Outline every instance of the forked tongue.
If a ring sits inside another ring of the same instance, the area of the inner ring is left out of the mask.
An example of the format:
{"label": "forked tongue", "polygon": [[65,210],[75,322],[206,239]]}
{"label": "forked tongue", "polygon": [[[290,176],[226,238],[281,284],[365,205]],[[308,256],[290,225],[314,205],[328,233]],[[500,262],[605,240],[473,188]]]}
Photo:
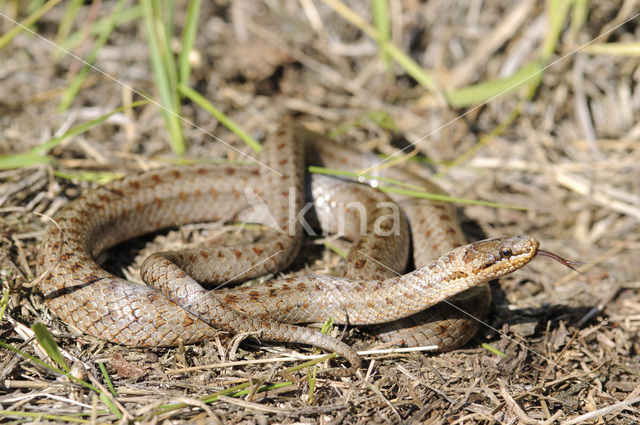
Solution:
{"label": "forked tongue", "polygon": [[538,249],[535,255],[540,255],[548,257],[581,274],[583,274],[582,272],[574,267],[575,266],[585,264],[583,263],[568,260],[554,253],[544,250]]}

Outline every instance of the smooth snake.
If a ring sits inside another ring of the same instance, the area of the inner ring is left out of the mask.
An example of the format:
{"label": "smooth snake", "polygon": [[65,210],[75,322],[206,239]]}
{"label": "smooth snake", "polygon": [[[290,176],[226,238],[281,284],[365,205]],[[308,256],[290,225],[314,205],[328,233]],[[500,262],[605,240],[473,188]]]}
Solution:
{"label": "smooth snake", "polygon": [[[125,345],[156,347],[190,343],[214,337],[221,330],[234,334],[249,333],[265,340],[311,344],[337,353],[348,359],[354,372],[361,360],[351,347],[332,337],[296,323],[322,322],[332,315],[338,323],[365,325],[383,340],[402,345],[436,345],[444,351],[464,344],[476,331],[489,306],[490,295],[487,282],[519,269],[540,252],[536,239],[521,235],[466,244],[451,204],[395,195],[392,200],[370,186],[314,175],[310,183],[317,217],[325,230],[338,231],[340,226],[354,243],[345,264],[345,277],[308,275],[276,279],[249,287],[206,290],[197,282],[225,284],[276,272],[290,266],[300,247],[304,229],[300,220],[291,220],[290,211],[302,211],[305,198],[305,157],[331,168],[361,170],[380,161],[374,155],[357,152],[300,127],[285,122],[265,143],[259,159],[270,168],[245,165],[201,165],[163,168],[123,178],[89,192],[66,205],[55,217],[57,224],[48,228],[38,263],[39,273],[50,272],[39,284],[52,311],[70,325],[87,334]],[[184,251],[157,253],[146,259],[140,272],[148,287],[109,274],[94,260],[101,252],[125,240],[163,229],[189,223],[234,220],[252,221],[270,226],[261,239],[250,245],[200,247]],[[437,185],[401,167],[372,171],[378,175],[394,178],[439,194],[445,193]],[[365,220],[351,211],[336,207],[354,201],[366,208]],[[412,239],[414,271],[404,274]],[[394,205],[402,207],[402,214],[395,214]],[[457,307],[442,301],[451,297]]]}

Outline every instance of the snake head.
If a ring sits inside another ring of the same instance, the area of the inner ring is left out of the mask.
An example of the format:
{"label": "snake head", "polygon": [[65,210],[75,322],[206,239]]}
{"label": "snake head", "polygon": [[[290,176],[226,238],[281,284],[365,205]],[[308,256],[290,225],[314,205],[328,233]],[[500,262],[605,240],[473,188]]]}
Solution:
{"label": "snake head", "polygon": [[539,243],[535,238],[525,235],[512,236],[479,241],[465,246],[463,261],[468,264],[473,264],[472,268],[476,271],[476,276],[486,280],[496,279],[514,271],[525,265],[535,257],[538,251]]}

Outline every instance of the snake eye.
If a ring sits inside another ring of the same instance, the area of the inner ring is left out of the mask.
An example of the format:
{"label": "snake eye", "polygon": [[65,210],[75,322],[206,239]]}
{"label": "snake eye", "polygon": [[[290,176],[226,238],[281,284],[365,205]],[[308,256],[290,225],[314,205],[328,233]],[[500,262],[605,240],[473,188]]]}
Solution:
{"label": "snake eye", "polygon": [[503,258],[506,258],[512,256],[512,252],[511,249],[507,248],[502,248],[504,249],[501,249],[500,253]]}

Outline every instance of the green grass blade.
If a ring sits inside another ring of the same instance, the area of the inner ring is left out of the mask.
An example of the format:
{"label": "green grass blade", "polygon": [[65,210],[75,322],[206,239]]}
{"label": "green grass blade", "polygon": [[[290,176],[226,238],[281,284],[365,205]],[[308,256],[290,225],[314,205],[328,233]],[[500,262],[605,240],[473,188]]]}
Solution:
{"label": "green grass blade", "polygon": [[0,155],[0,170],[4,170],[21,168],[50,163],[52,159],[39,154],[31,153],[18,153],[20,154]]}
{"label": "green grass blade", "polygon": [[[448,169],[459,165],[465,162],[475,155],[482,147],[487,145],[492,140],[496,137],[501,134],[518,118],[523,107],[524,101],[520,100],[517,104],[511,111],[508,116],[487,134],[481,137],[478,142],[469,149],[459,156],[453,161],[448,164],[444,164]],[[439,172],[436,176],[440,176],[443,172]]]}
{"label": "green grass blade", "polygon": [[[60,23],[55,39],[55,45],[62,45],[69,35],[72,27],[84,1],[82,0],[71,0],[68,5],[64,15]],[[54,49],[52,55],[53,59],[56,60],[60,58],[63,52],[59,49]]]}
{"label": "green grass blade", "polygon": [[110,391],[114,398],[117,397],[117,394],[114,387],[112,382],[104,365],[102,362],[97,362],[97,363],[102,374],[103,378],[107,385]]}
{"label": "green grass blade", "polygon": [[541,57],[546,64],[554,53],[568,14],[569,8],[573,2],[565,0],[547,0],[547,14],[549,18],[549,23],[546,35],[547,35],[542,46]]}
{"label": "green grass blade", "polygon": [[[546,34],[546,37],[541,47],[540,56],[542,71],[550,61],[555,51],[571,5],[573,2],[562,0],[549,0],[547,3],[547,14],[549,18],[549,29]],[[540,72],[540,74],[533,82],[530,86],[527,96],[529,100],[533,98],[542,80],[543,72]],[[518,107],[517,109],[518,113],[522,109]]]}
{"label": "green grass blade", "polygon": [[315,404],[315,400],[314,396],[315,392],[317,379],[316,380],[317,374],[317,366],[314,365],[313,367],[309,367],[308,380],[308,386],[309,386],[307,398],[307,405],[311,405]]}
{"label": "green grass blade", "polygon": [[389,112],[382,110],[370,110],[365,113],[365,117],[376,124],[380,128],[385,131],[398,132],[399,128],[391,114]]}
{"label": "green grass blade", "polygon": [[187,19],[184,27],[181,46],[181,51],[179,57],[179,84],[189,85],[190,69],[190,54],[193,49],[197,27],[200,8],[201,0],[190,0],[188,5],[187,14]]}
{"label": "green grass blade", "polygon": [[38,341],[52,360],[62,369],[66,372],[71,371],[52,336],[44,324],[36,322],[31,327]]}
{"label": "green grass blade", "polygon": [[335,319],[332,315],[330,317],[326,319],[321,328],[320,332],[326,334],[330,332],[333,327],[335,323]]}
{"label": "green grass blade", "polygon": [[361,177],[368,179],[372,179],[393,184],[401,187],[385,186],[378,186],[379,190],[386,193],[391,193],[442,202],[451,202],[472,205],[480,205],[495,208],[500,208],[516,210],[527,210],[527,208],[513,205],[496,203],[485,201],[470,199],[453,197],[445,195],[426,192],[422,188],[387,178],[339,170],[329,169],[323,167],[313,166],[308,167],[309,172],[330,175],[349,177],[357,179]]}
{"label": "green grass blade", "polygon": [[[127,109],[134,108],[149,102],[145,100],[140,100],[120,107],[102,116],[90,121],[81,124],[70,129],[62,135],[55,137],[40,145],[35,147],[24,153],[5,155],[0,156],[0,169],[12,169],[49,163],[54,160],[42,155],[60,144],[66,139],[84,133],[93,127],[105,121],[110,117]],[[77,175],[72,178],[80,178]]]}
{"label": "green grass blade", "polygon": [[239,137],[239,138],[256,152],[260,152],[262,148],[260,144],[247,133],[243,129],[215,107],[205,98],[197,92],[181,82],[178,87],[181,94],[200,106],[208,112],[227,128]]}
{"label": "green grass blade", "polygon": [[122,414],[120,411],[105,392],[100,392],[99,395],[100,400],[106,405],[109,409],[118,419],[122,419]]}
{"label": "green grass blade", "polygon": [[218,400],[218,395],[230,395],[242,390],[243,390],[251,385],[250,381],[242,384],[240,384],[217,392],[200,399],[204,402],[209,403]]}
{"label": "green grass blade", "polygon": [[568,31],[570,35],[572,40],[576,40],[578,34],[580,30],[584,25],[586,21],[589,11],[589,0],[574,0],[569,31]]}
{"label": "green grass blade", "polygon": [[636,57],[640,56],[640,42],[614,42],[610,43],[597,43],[589,45],[583,48],[582,53],[585,53],[597,55],[613,55],[631,57]]}
{"label": "green grass blade", "polygon": [[38,412],[22,412],[7,410],[0,410],[0,417],[8,417],[29,418],[33,418],[35,422],[28,422],[31,423],[39,423],[44,419],[54,421],[54,423],[68,422],[77,423],[87,424],[92,423],[92,421],[68,415],[59,415],[49,414]]}
{"label": "green grass blade", "polygon": [[[314,364],[313,366],[309,366],[308,380],[309,384],[309,388],[307,400],[307,404],[315,404],[314,396],[316,384],[317,369],[317,365]],[[329,316],[324,322],[321,328],[320,332],[324,334],[329,334],[335,323],[335,319],[334,316]],[[316,353],[319,353],[321,349],[317,348],[313,351]]]}
{"label": "green grass blade", "polygon": [[171,75],[175,74],[175,70],[171,71],[167,67],[171,60],[169,57],[172,53],[166,42],[166,30],[157,10],[151,0],[141,0],[145,25],[147,34],[150,52],[151,64],[155,82],[160,96],[161,112],[163,116],[169,132],[171,147],[175,153],[182,155],[185,150],[185,146],[180,119],[180,106],[178,96],[171,81]]}
{"label": "green grass blade", "polygon": [[452,197],[444,195],[404,189],[392,187],[380,186],[379,190],[386,193],[392,193],[419,198],[427,199],[435,201],[446,202],[451,202],[470,205],[479,205],[494,208],[499,208],[524,211],[528,210],[528,208],[520,206],[496,203],[487,201]]}
{"label": "green grass blade", "polygon": [[58,107],[58,111],[61,112],[67,111],[80,90],[91,70],[91,66],[97,59],[99,51],[107,42],[116,24],[116,17],[125,5],[126,0],[119,0],[114,7],[107,24],[102,29],[93,47],[87,56],[84,66],[77,74],[67,88],[63,93],[62,98]]}
{"label": "green grass blade", "polygon": [[4,314],[8,305],[9,297],[9,290],[4,288],[2,297],[0,300],[0,320],[2,320],[4,316]]}
{"label": "green grass blade", "polygon": [[175,0],[154,0],[155,6],[163,17],[163,22],[162,29],[164,33],[164,40],[163,45],[169,47],[173,36],[175,32],[174,20],[175,16],[174,12],[175,10]]}
{"label": "green grass blade", "polygon": [[[233,397],[249,394],[250,390],[244,390],[253,383],[246,382],[220,391],[201,398],[199,399],[204,403],[211,403],[217,401],[219,396],[226,395]],[[185,403],[176,403],[174,404],[167,404],[158,406],[154,412],[154,413],[158,415],[184,408],[189,406]],[[257,393],[279,388],[287,387],[292,385],[292,382],[288,381],[280,383],[261,386],[256,392]],[[137,420],[143,420],[142,416],[134,419]],[[287,371],[291,371],[288,368]]]}
{"label": "green grass blade", "polygon": [[126,105],[121,106],[110,112],[102,116],[79,125],[70,129],[62,135],[55,137],[44,143],[30,150],[29,153],[33,154],[38,153],[45,153],[57,146],[66,139],[84,133],[96,125],[105,121],[110,117],[127,109],[131,109],[149,102],[146,100],[139,100]]}
{"label": "green grass blade", "polygon": [[171,41],[174,35],[174,0],[153,0],[156,5],[156,12],[160,17],[164,16],[164,19],[158,18],[156,28],[158,35],[159,46],[161,59],[167,74],[171,100],[175,111],[179,111],[181,106],[180,100],[177,89],[178,81],[178,70],[174,54],[171,45]]}
{"label": "green grass blade", "polygon": [[485,342],[483,342],[482,344],[481,342],[481,347],[494,354],[500,357],[506,357],[506,354],[496,348]]}
{"label": "green grass blade", "polygon": [[316,166],[308,166],[308,171],[311,173],[315,173],[343,177],[347,177],[358,180],[362,178],[369,180],[375,180],[418,191],[422,190],[422,187],[410,184],[397,180],[385,177],[368,174],[362,174],[358,172],[333,169]]}
{"label": "green grass blade", "polygon": [[404,70],[422,86],[430,92],[435,93],[439,91],[438,87],[434,79],[415,61],[396,46],[390,42],[381,45],[382,49],[391,56],[391,58],[397,62]]}
{"label": "green grass blade", "polygon": [[286,372],[291,373],[300,370],[305,369],[318,364],[332,359],[337,357],[337,353],[332,353],[319,358],[310,360],[297,365],[286,369]]}
{"label": "green grass blade", "polygon": [[[389,42],[391,33],[390,26],[390,20],[387,0],[371,0],[373,18],[375,27],[377,31],[380,43],[384,44]],[[381,57],[388,69],[391,64],[391,60],[388,54],[383,50],[381,53]]]}
{"label": "green grass blade", "polygon": [[[292,383],[287,381],[287,382],[263,385],[256,391],[256,393],[268,391],[280,388],[288,387],[292,385]],[[228,396],[232,397],[239,397],[250,394],[251,390],[247,389],[233,393]],[[214,400],[215,401],[218,399]]]}
{"label": "green grass blade", "polygon": [[9,31],[0,38],[0,50],[4,48],[8,43],[12,41],[14,37],[21,33],[24,29],[32,25],[36,22],[46,13],[52,8],[58,4],[62,0],[50,0],[44,4],[36,10],[30,15]]}
{"label": "green grass blade", "polygon": [[[460,96],[460,107],[470,100],[474,100],[469,104],[476,104],[491,91],[498,91],[495,95],[515,89],[518,84],[518,78],[529,86],[526,97],[527,101],[533,98],[541,82],[545,68],[556,49],[558,41],[566,20],[570,4],[575,2],[579,2],[583,0],[577,0],[573,2],[561,0],[551,0],[547,2],[549,21],[549,27],[539,55],[539,60],[522,68],[512,76],[502,80],[494,87],[490,87],[486,94],[481,92],[484,90],[478,90],[479,85],[482,89],[482,84],[461,89],[448,95]],[[483,146],[489,143],[492,139],[500,134],[519,117],[525,102],[521,100],[501,123],[488,134],[484,136],[470,149],[456,159],[451,165],[461,164],[472,156]],[[503,84],[510,79],[513,84]],[[484,84],[494,84],[497,82],[490,82]]]}
{"label": "green grass blade", "polygon": [[[58,368],[50,365],[39,359],[24,352],[1,340],[0,341],[0,347],[4,348],[17,354],[39,365],[40,366],[62,375],[66,375],[65,371]],[[95,390],[99,390],[88,383],[82,381],[84,386],[88,385],[90,389]],[[72,377],[73,380],[81,381],[76,378]]]}
{"label": "green grass blade", "polygon": [[439,90],[435,81],[422,67],[391,42],[385,42],[376,29],[344,4],[338,0],[323,0],[323,2],[329,6],[346,20],[358,28],[378,43],[381,49],[400,65],[407,73],[426,89],[432,92],[438,92]]}
{"label": "green grass blade", "polygon": [[481,104],[499,95],[511,92],[523,86],[533,84],[538,82],[542,75],[543,65],[541,62],[537,61],[523,67],[513,74],[507,77],[473,85],[462,88],[446,93],[449,104],[453,107],[466,107]]}
{"label": "green grass blade", "polygon": [[327,240],[327,241],[324,242],[324,246],[328,249],[336,253],[337,254],[341,257],[346,259],[348,255],[348,252],[342,249],[336,245]]}
{"label": "green grass blade", "polygon": [[61,178],[69,180],[76,180],[94,182],[103,185],[115,180],[125,177],[120,173],[104,171],[81,171],[72,173],[68,173],[57,171],[53,172],[55,177]]}
{"label": "green grass blade", "polygon": [[333,139],[353,128],[361,126],[363,122],[370,121],[376,124],[380,128],[386,131],[397,132],[398,128],[392,116],[387,111],[379,110],[369,110],[351,121],[347,121],[340,125],[331,129],[327,134],[327,137]]}
{"label": "green grass blade", "polygon": [[21,356],[25,358],[38,365],[58,374],[66,376],[71,380],[97,393],[101,392],[98,388],[88,383],[69,374],[63,370],[56,367],[48,364],[43,361],[16,348],[11,345],[4,342],[5,341],[0,340],[0,347],[4,348]]}
{"label": "green grass blade", "polygon": [[[93,385],[78,378],[63,370],[48,364],[43,361],[8,344],[1,340],[0,341],[0,347],[4,348],[21,356],[42,367],[66,377],[70,380],[86,388],[99,394],[101,399],[104,394],[101,390]],[[105,403],[112,413],[119,418],[123,417],[118,408],[107,398],[108,403]]]}
{"label": "green grass blade", "polygon": [[[111,24],[112,19],[115,20],[115,25],[116,27],[139,19],[142,15],[142,9],[138,4],[128,9],[123,10],[116,14],[110,14],[110,15],[97,20],[92,26],[90,30],[91,35],[96,36],[103,32],[105,27]],[[82,42],[84,35],[82,30],[77,30],[59,44],[63,49],[68,51],[72,50]]]}

